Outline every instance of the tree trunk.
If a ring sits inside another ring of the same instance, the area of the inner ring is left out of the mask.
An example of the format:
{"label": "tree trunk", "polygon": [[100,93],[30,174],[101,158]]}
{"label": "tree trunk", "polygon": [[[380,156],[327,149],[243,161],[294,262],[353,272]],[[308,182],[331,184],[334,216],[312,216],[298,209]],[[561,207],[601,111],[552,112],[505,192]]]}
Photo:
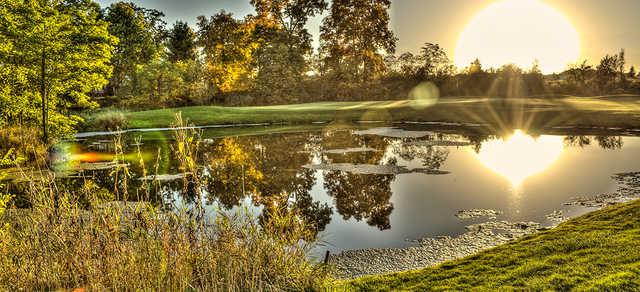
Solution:
{"label": "tree trunk", "polygon": [[48,121],[47,112],[47,106],[48,100],[47,102],[46,85],[46,54],[44,46],[42,49],[41,62],[40,90],[42,101],[42,123],[43,137],[43,141],[46,145],[48,142],[48,130],[47,119]]}

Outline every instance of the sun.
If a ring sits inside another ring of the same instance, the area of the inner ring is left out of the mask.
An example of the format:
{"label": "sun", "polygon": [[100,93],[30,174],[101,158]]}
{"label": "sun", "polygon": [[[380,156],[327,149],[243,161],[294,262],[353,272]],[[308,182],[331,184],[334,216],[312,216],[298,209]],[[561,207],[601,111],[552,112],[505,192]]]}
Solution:
{"label": "sun", "polygon": [[477,57],[485,67],[492,67],[496,68],[506,64],[515,64],[522,68],[528,69],[537,60],[543,73],[551,73],[563,71],[569,63],[575,62],[580,56],[580,41],[578,32],[567,18],[552,7],[538,0],[502,0],[489,5],[474,17],[460,35],[455,52],[455,64],[460,68],[467,68]]}

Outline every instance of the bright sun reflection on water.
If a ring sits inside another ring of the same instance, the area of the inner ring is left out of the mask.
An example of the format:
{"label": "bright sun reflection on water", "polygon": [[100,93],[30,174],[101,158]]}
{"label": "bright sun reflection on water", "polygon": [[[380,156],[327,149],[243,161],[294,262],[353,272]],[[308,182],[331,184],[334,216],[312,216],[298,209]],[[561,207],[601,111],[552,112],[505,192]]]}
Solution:
{"label": "bright sun reflection on water", "polygon": [[498,139],[489,141],[482,144],[481,150],[476,156],[483,165],[498,174],[503,176],[509,180],[514,188],[518,188],[528,177],[542,172],[551,166],[560,156],[563,150],[563,142],[561,137],[555,136],[542,136],[536,139],[524,133],[520,130],[516,130],[514,134],[505,140]]}

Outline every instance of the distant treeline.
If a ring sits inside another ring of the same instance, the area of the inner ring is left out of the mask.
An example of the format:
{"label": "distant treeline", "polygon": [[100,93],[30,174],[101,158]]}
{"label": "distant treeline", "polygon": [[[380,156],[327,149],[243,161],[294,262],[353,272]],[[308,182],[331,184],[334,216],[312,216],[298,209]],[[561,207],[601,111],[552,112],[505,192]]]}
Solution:
{"label": "distant treeline", "polygon": [[[331,100],[404,99],[417,84],[430,82],[438,88],[440,96],[477,96],[520,97],[554,94],[589,95],[640,92],[640,87],[634,67],[627,70],[624,53],[605,56],[598,65],[592,66],[586,61],[570,66],[561,74],[543,75],[535,63],[528,71],[509,64],[499,68],[484,68],[478,59],[466,68],[455,68],[444,50],[437,44],[426,43],[419,53],[396,54],[396,37],[389,27],[389,10],[392,0],[333,0],[330,6],[327,0],[250,0],[255,12],[241,19],[223,11],[207,16],[200,16],[193,26],[179,20],[169,28],[161,11],[144,8],[129,2],[119,2],[103,8],[91,0],[0,0],[0,124],[42,124],[50,126],[55,135],[70,132],[81,119],[68,113],[100,106],[114,106],[130,108],[150,108],[208,104],[240,105],[275,104]],[[309,18],[326,15],[321,24],[319,49],[314,50],[311,35],[306,28]]]}

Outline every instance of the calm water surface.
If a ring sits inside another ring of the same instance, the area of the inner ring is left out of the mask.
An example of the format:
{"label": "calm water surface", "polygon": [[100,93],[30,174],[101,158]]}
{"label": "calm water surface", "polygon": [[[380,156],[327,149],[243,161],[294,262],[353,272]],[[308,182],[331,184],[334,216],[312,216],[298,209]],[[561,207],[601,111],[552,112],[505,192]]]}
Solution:
{"label": "calm water surface", "polygon": [[[245,206],[258,215],[265,213],[268,208],[288,204],[299,209],[307,221],[317,227],[324,248],[334,252],[353,249],[409,246],[415,239],[464,233],[464,226],[475,221],[462,221],[454,216],[459,210],[480,208],[503,211],[498,219],[512,221],[531,221],[550,224],[545,216],[556,210],[565,211],[569,216],[584,213],[589,209],[562,205],[577,196],[588,196],[615,191],[618,185],[610,178],[613,174],[640,170],[640,138],[631,136],[604,136],[530,135],[518,130],[499,136],[480,134],[473,128],[438,129],[430,126],[413,125],[400,127],[351,126],[331,124],[299,129],[256,127],[244,129],[203,129],[200,163],[209,175],[206,188],[208,210],[230,210]],[[172,132],[148,132],[125,135],[126,152],[136,152],[138,142],[147,159],[149,169],[154,169],[155,157],[159,157],[158,166],[160,174],[179,174],[178,164],[172,157]],[[112,150],[109,136],[84,138],[71,152],[107,154]],[[166,182],[159,197],[162,203],[173,206],[192,203],[194,199],[178,195],[181,188],[180,180]],[[142,171],[132,163],[132,180],[138,182]],[[110,183],[107,175],[92,174],[107,187]]]}

